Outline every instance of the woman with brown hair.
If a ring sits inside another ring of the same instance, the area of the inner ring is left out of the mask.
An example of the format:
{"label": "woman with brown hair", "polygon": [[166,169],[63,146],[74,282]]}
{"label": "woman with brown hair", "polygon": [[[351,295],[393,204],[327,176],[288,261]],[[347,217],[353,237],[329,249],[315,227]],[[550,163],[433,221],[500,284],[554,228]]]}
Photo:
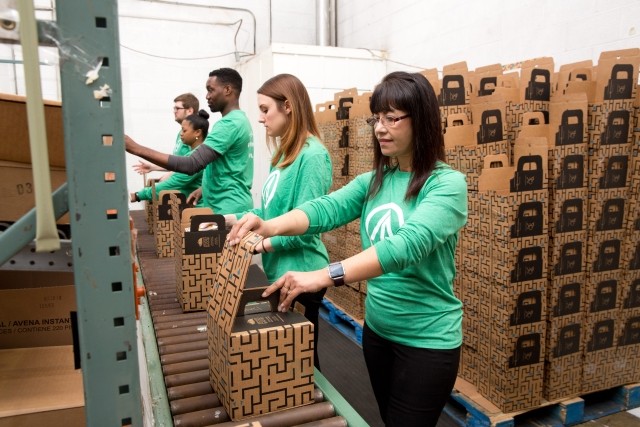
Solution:
{"label": "woman with brown hair", "polygon": [[394,72],[384,77],[372,94],[370,108],[373,114],[368,121],[373,128],[374,170],[358,176],[344,187],[330,194],[311,201],[279,217],[264,221],[254,217],[240,220],[229,233],[229,244],[236,244],[249,229],[265,237],[303,235],[328,231],[360,218],[363,251],[342,261],[311,271],[290,271],[278,279],[265,291],[264,297],[280,289],[280,310],[286,310],[293,300],[309,292],[315,293],[329,286],[340,286],[347,282],[368,281],[363,334],[363,353],[382,419],[387,427],[435,426],[456,380],[462,341],[462,305],[453,292],[453,281],[456,272],[454,257],[459,231],[467,220],[467,192],[465,176],[446,164],[438,103],[434,90],[425,77],[418,73]]}
{"label": "woman with brown hair", "polygon": [[[265,126],[269,145],[273,153],[269,175],[262,189],[261,206],[246,213],[227,217],[229,223],[235,223],[237,218],[257,217],[267,220],[283,214],[303,203],[326,194],[331,186],[332,176],[332,167],[329,153],[321,142],[310,99],[306,89],[298,78],[289,74],[280,74],[269,79],[258,89],[259,121]],[[274,236],[263,240],[256,249],[261,252],[264,270],[271,283],[292,269],[302,269],[315,270],[328,264],[328,255],[318,233],[302,236]],[[317,353],[318,321],[319,310],[326,288],[316,292],[303,294],[295,300],[305,307],[305,317],[314,324],[314,361],[316,368],[320,367]]]}

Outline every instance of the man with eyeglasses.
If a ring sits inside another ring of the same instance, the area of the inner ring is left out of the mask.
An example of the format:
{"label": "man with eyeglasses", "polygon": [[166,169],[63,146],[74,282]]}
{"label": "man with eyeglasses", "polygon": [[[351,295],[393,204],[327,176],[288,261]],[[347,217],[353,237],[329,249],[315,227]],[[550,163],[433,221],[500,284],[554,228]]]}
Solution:
{"label": "man with eyeglasses", "polygon": [[[199,111],[199,101],[196,96],[191,93],[184,93],[177,96],[173,101],[174,102],[173,111],[175,121],[180,125],[186,117]],[[140,174],[144,174],[153,171],[167,171],[166,169],[145,161],[139,161],[139,163],[134,165],[133,169]],[[173,151],[173,155],[184,156],[188,155],[192,151],[190,147],[182,142],[179,129],[178,134],[177,134]],[[163,181],[169,177],[170,173],[160,177],[159,181]]]}
{"label": "man with eyeglasses", "polygon": [[188,197],[187,202],[197,204],[202,197],[204,206],[213,209],[214,213],[225,214],[247,211],[253,207],[251,189],[253,178],[253,137],[251,125],[246,115],[239,107],[239,98],[242,88],[242,78],[237,71],[230,68],[222,68],[210,72],[206,85],[207,94],[206,99],[211,111],[221,113],[222,118],[216,122],[203,143],[187,156],[168,155],[140,145],[125,134],[126,151],[169,170],[192,175],[204,169],[201,189],[195,191]]}

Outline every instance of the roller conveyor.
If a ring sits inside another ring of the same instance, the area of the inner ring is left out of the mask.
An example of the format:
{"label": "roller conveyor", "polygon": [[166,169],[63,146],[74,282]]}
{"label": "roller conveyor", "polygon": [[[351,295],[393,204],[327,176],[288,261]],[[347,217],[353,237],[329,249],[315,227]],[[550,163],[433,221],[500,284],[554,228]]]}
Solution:
{"label": "roller conveyor", "polygon": [[313,404],[272,413],[237,422],[231,420],[210,385],[209,378],[207,348],[206,311],[183,313],[176,298],[174,259],[156,257],[154,236],[147,234],[146,217],[143,211],[130,212],[136,228],[140,231],[137,238],[137,254],[141,275],[145,286],[148,311],[143,311],[140,316],[149,315],[153,326],[153,339],[157,347],[162,379],[172,420],[175,426],[197,427],[202,426],[247,426],[252,425],[264,427],[310,426],[327,427],[367,425],[319,372],[315,370],[316,386]]}

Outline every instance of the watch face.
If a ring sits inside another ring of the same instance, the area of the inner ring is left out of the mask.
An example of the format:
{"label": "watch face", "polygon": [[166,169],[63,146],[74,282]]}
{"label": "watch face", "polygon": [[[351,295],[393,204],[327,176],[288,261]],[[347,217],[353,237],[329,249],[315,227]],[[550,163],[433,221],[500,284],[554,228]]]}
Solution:
{"label": "watch face", "polygon": [[331,278],[335,280],[336,279],[341,279],[344,275],[344,271],[343,267],[341,263],[334,263],[329,265],[329,269]]}

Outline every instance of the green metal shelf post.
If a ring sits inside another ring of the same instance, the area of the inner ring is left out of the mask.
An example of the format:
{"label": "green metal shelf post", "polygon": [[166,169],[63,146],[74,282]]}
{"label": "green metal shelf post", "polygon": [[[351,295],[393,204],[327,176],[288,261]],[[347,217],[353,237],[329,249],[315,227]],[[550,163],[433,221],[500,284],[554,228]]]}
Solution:
{"label": "green metal shelf post", "polygon": [[[117,0],[62,0],[55,3],[58,24],[66,166],[79,330],[81,362],[83,374],[87,426],[142,426],[142,409],[140,389],[129,218],[127,199],[118,26]],[[88,82],[85,73],[100,63],[98,80]],[[105,88],[105,84],[111,89],[107,97],[96,97],[94,91]]]}

